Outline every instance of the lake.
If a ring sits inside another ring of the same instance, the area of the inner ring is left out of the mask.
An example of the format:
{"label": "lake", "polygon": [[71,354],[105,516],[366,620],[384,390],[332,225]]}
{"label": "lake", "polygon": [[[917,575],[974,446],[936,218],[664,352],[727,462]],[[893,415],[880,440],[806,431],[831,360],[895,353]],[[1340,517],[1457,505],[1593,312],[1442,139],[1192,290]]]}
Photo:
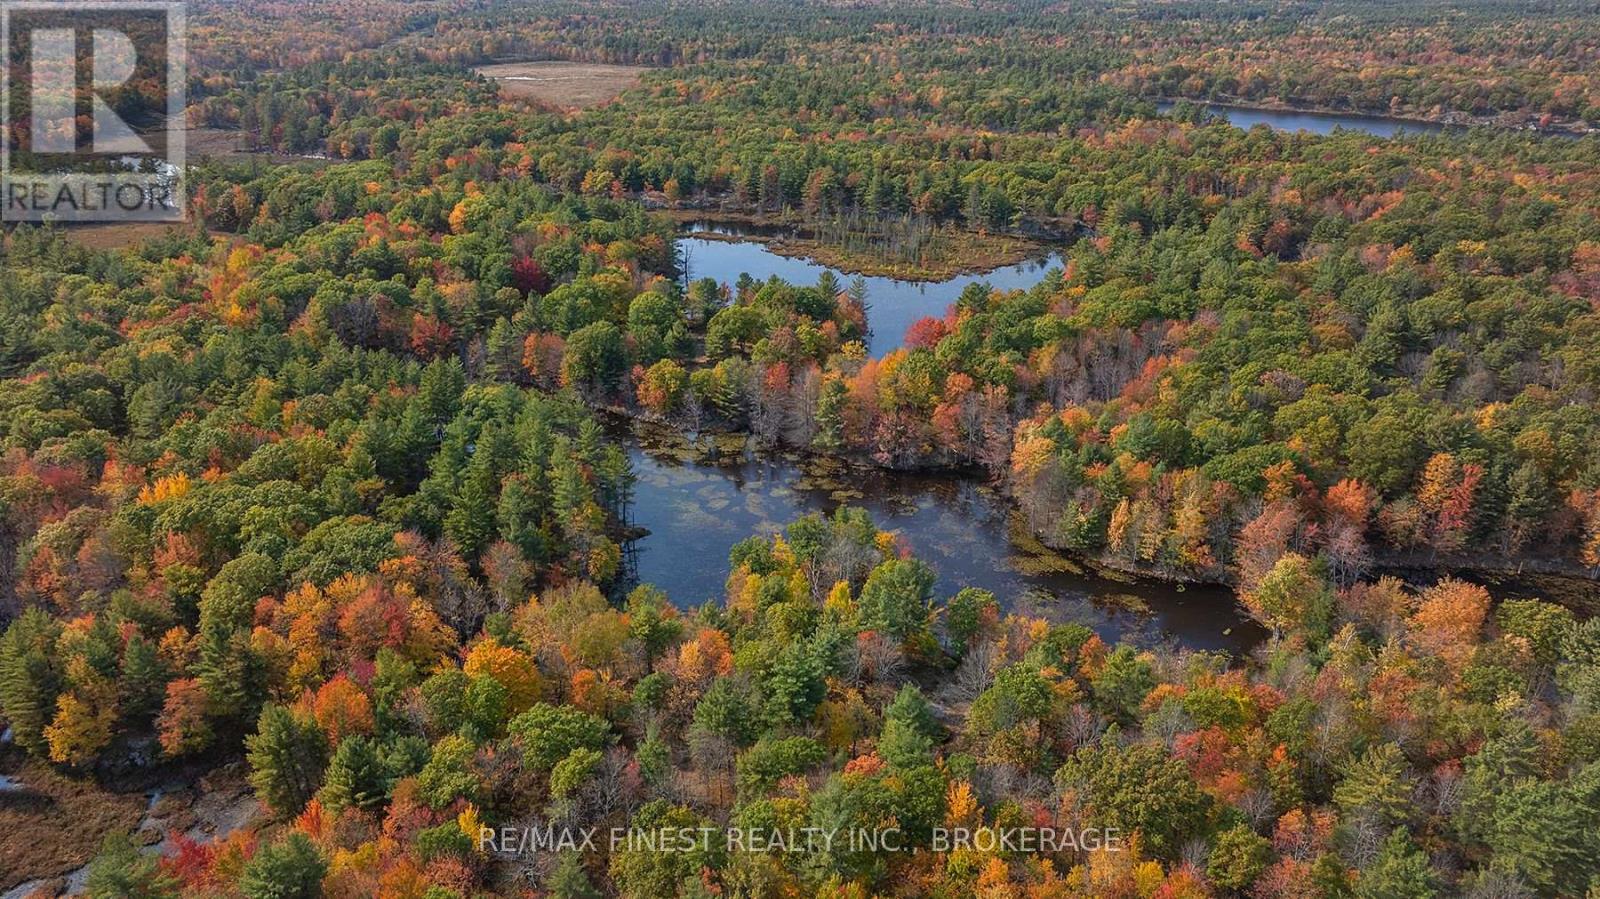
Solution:
{"label": "lake", "polygon": [[1089,625],[1109,641],[1125,639],[1146,645],[1170,640],[1186,647],[1246,653],[1265,633],[1241,614],[1230,589],[1213,586],[1180,586],[1156,581],[1105,577],[1035,545],[1013,527],[1009,500],[975,478],[890,472],[829,459],[752,451],[741,441],[722,437],[723,450],[712,450],[710,437],[695,443],[654,427],[617,424],[638,480],[630,519],[652,533],[628,548],[628,559],[638,580],[660,586],[682,608],[723,597],[730,547],[753,534],[774,534],[789,522],[811,512],[830,513],[843,504],[867,508],[881,529],[896,531],[939,575],[934,594],[941,600],[970,585],[994,592],[1004,608]]}
{"label": "lake", "polygon": [[[1385,138],[1404,132],[1412,134],[1437,133],[1452,129],[1460,130],[1458,126],[1373,115],[1313,112],[1292,110],[1277,110],[1231,106],[1208,103],[1196,103],[1208,112],[1223,118],[1236,127],[1247,130],[1261,123],[1280,131],[1299,131],[1322,135],[1328,134],[1337,128],[1363,132]],[[1164,101],[1157,104],[1158,113],[1165,114],[1174,107],[1174,103]]]}
{"label": "lake", "polygon": [[[865,277],[869,307],[868,318],[872,332],[868,347],[871,354],[878,357],[902,345],[907,329],[916,321],[927,316],[942,317],[966,286],[980,281],[1003,290],[1023,289],[1035,285],[1049,268],[1063,265],[1059,253],[1051,253],[1033,261],[998,268],[986,273],[962,275],[942,281],[906,281],[883,277]],[[778,255],[757,240],[733,242],[693,236],[693,232],[678,241],[690,280],[707,277],[732,285],[743,272],[762,282],[775,275],[794,284],[814,285],[825,271],[831,271],[846,285],[857,276],[809,260]],[[699,224],[695,230],[735,236],[760,236],[753,229],[723,224]]]}
{"label": "lake", "polygon": [[[910,474],[791,454],[753,452],[738,438],[718,453],[708,437],[695,443],[659,428],[617,424],[638,480],[630,521],[651,533],[628,546],[628,561],[637,580],[661,586],[680,607],[723,597],[730,548],[752,534],[774,534],[789,522],[811,512],[829,513],[845,504],[867,508],[881,528],[899,532],[915,554],[937,571],[936,597],[943,599],[968,586],[991,590],[1006,608],[1087,624],[1109,641],[1124,639],[1143,644],[1172,641],[1189,648],[1227,650],[1240,656],[1265,636],[1261,628],[1241,613],[1231,590],[1215,586],[1181,586],[1151,580],[1115,578],[1096,573],[1042,548],[1013,525],[1011,502],[981,481],[957,474]],[[1038,260],[936,282],[913,282],[866,276],[871,353],[877,357],[901,345],[908,326],[924,316],[942,316],[967,285],[981,282],[1006,290],[1030,288],[1063,260],[1055,252]],[[678,240],[690,278],[710,277],[730,285],[744,273],[762,281],[774,275],[792,283],[813,284],[827,270],[847,284],[856,276],[809,260],[777,255],[758,240],[732,241],[690,235]],[[694,229],[739,237],[774,236],[770,229],[701,222]]]}

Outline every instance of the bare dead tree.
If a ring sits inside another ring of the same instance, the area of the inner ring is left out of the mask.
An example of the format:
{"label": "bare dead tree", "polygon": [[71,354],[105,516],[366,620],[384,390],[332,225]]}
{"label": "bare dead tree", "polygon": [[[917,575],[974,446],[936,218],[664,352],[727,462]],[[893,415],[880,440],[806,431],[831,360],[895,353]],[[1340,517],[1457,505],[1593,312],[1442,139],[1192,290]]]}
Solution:
{"label": "bare dead tree", "polygon": [[988,641],[971,645],[944,691],[950,702],[957,704],[973,702],[992,683],[998,651],[994,643]]}

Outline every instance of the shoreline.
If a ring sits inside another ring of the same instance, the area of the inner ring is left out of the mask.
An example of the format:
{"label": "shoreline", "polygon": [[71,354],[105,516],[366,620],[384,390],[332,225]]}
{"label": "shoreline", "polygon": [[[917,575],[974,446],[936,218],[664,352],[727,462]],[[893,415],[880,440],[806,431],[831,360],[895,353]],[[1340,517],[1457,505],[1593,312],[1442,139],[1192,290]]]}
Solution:
{"label": "shoreline", "polygon": [[[912,283],[935,283],[966,275],[983,275],[1000,268],[1043,259],[1060,250],[1042,241],[1016,235],[998,235],[959,229],[941,229],[965,242],[959,249],[936,262],[898,263],[874,261],[806,234],[806,225],[766,214],[685,209],[666,210],[667,216],[680,226],[680,236],[725,243],[759,243],[778,256],[808,261],[851,275],[886,278]],[[753,229],[783,230],[790,233],[729,234],[697,227],[702,224],[743,226]]]}
{"label": "shoreline", "polygon": [[[1542,595],[1589,613],[1600,613],[1600,574],[1573,561],[1556,558],[1487,556],[1483,554],[1443,554],[1375,546],[1367,577],[1396,576],[1415,587],[1463,572],[1494,586]],[[742,437],[755,452],[784,451],[885,472],[913,474],[963,481],[988,481],[979,468],[935,460],[904,467],[881,465],[864,452],[833,452],[783,445],[760,447],[748,431],[702,423],[700,434]],[[1073,563],[1102,571],[1178,585],[1212,586],[1235,590],[1238,581],[1225,569],[1207,573],[1177,571],[1061,549],[1030,530],[1030,535],[1040,546]],[[681,227],[730,225],[758,229],[791,229],[799,226],[778,217],[758,213],[679,209],[667,213]],[[779,234],[733,234],[710,230],[684,230],[679,236],[729,243],[759,243],[778,255],[805,259],[850,273],[866,274],[805,251]],[[677,422],[619,403],[591,403],[595,408],[633,424],[665,429],[684,439],[692,439]],[[1037,257],[1028,255],[959,273],[981,274]],[[991,484],[1015,510],[1016,502],[1004,484]]]}
{"label": "shoreline", "polygon": [[[1527,557],[1515,559],[1474,554],[1443,555],[1374,547],[1373,562],[1363,580],[1392,575],[1412,586],[1424,585],[1452,576],[1465,575],[1502,595],[1495,599],[1538,596],[1587,614],[1600,613],[1600,579],[1588,573],[1588,569],[1557,559]],[[1013,516],[1020,510],[1006,485],[991,482],[970,466],[931,464],[907,468],[882,467],[864,454],[823,451],[808,447],[760,446],[748,431],[712,426],[701,426],[700,437],[738,436],[745,442],[742,450],[756,453],[794,453],[802,457],[883,471],[984,484],[1004,498]],[[1055,546],[1031,529],[1025,529],[1029,539],[1056,557],[1106,576],[1137,578],[1174,586],[1218,587],[1237,592],[1237,580],[1224,568],[1207,573],[1185,572],[1137,564],[1100,555],[1078,553]],[[663,429],[676,439],[692,443],[695,439],[674,422],[617,404],[590,404],[626,427],[636,439],[646,439],[639,429]]]}
{"label": "shoreline", "polygon": [[1467,129],[1480,127],[1543,136],[1579,137],[1600,133],[1600,127],[1565,121],[1545,126],[1534,124],[1514,124],[1500,121],[1497,116],[1450,112],[1433,115],[1412,112],[1396,113],[1351,109],[1343,110],[1312,106],[1298,106],[1282,101],[1253,101],[1226,99],[1211,100],[1188,97],[1161,96],[1145,98],[1161,106],[1183,102],[1220,109],[1271,114],[1295,114],[1334,118],[1359,118],[1389,123],[1425,125],[1435,129]]}

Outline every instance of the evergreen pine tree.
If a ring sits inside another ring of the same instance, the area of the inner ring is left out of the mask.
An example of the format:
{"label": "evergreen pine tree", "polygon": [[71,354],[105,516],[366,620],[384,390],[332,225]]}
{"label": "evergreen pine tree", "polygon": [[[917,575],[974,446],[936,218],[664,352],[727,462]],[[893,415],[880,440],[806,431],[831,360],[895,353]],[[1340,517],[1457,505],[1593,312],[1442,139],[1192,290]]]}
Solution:
{"label": "evergreen pine tree", "polygon": [[321,779],[327,759],[326,739],[314,722],[301,719],[287,708],[274,704],[266,707],[259,719],[257,732],[246,739],[247,757],[252,770],[250,780],[260,798],[281,818],[289,818],[298,814],[314,794]]}
{"label": "evergreen pine tree", "polygon": [[294,832],[281,842],[261,848],[245,867],[239,886],[246,899],[319,899],[323,895],[322,881],[327,872],[327,863],[309,838],[304,833]]}
{"label": "evergreen pine tree", "polygon": [[61,676],[56,666],[54,648],[61,628],[41,608],[31,607],[9,627],[0,643],[0,710],[10,725],[16,744],[40,755],[46,751],[44,731],[53,718]]}
{"label": "evergreen pine tree", "polygon": [[173,899],[180,895],[181,882],[162,868],[159,856],[143,853],[125,833],[106,837],[99,854],[89,866],[84,895],[92,899]]}
{"label": "evergreen pine tree", "polygon": [[370,738],[358,735],[346,738],[340,743],[328,765],[324,785],[318,796],[324,807],[336,814],[346,808],[368,809],[383,802],[387,794],[387,774],[376,746]]}

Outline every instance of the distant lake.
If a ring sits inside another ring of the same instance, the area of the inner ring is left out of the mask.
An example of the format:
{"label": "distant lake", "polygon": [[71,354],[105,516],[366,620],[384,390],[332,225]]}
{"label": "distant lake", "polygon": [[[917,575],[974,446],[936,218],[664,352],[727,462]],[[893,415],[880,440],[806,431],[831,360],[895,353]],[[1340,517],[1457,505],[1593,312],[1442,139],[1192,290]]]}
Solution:
{"label": "distant lake", "polygon": [[[909,325],[926,316],[941,317],[969,284],[985,283],[1002,290],[1026,289],[1038,283],[1050,268],[1064,265],[1059,253],[1051,253],[1033,261],[998,268],[983,274],[960,275],[943,281],[907,281],[875,276],[865,277],[871,334],[869,349],[872,356],[879,357],[902,345]],[[734,242],[696,237],[691,234],[679,239],[690,280],[708,277],[731,286],[743,272],[762,282],[775,275],[793,284],[814,285],[825,271],[832,271],[842,284],[848,285],[857,276],[807,259],[778,255],[756,240]],[[721,224],[700,224],[696,230],[744,236],[756,233],[753,229]]]}
{"label": "distant lake", "polygon": [[[1404,132],[1412,134],[1438,133],[1450,130],[1462,130],[1458,126],[1373,115],[1313,112],[1290,110],[1276,110],[1231,106],[1208,103],[1194,103],[1209,113],[1224,118],[1233,126],[1246,130],[1263,123],[1279,131],[1304,132],[1322,135],[1329,134],[1337,128],[1362,132],[1385,138]],[[1157,103],[1157,111],[1162,114],[1170,112],[1176,105],[1171,102]]]}

